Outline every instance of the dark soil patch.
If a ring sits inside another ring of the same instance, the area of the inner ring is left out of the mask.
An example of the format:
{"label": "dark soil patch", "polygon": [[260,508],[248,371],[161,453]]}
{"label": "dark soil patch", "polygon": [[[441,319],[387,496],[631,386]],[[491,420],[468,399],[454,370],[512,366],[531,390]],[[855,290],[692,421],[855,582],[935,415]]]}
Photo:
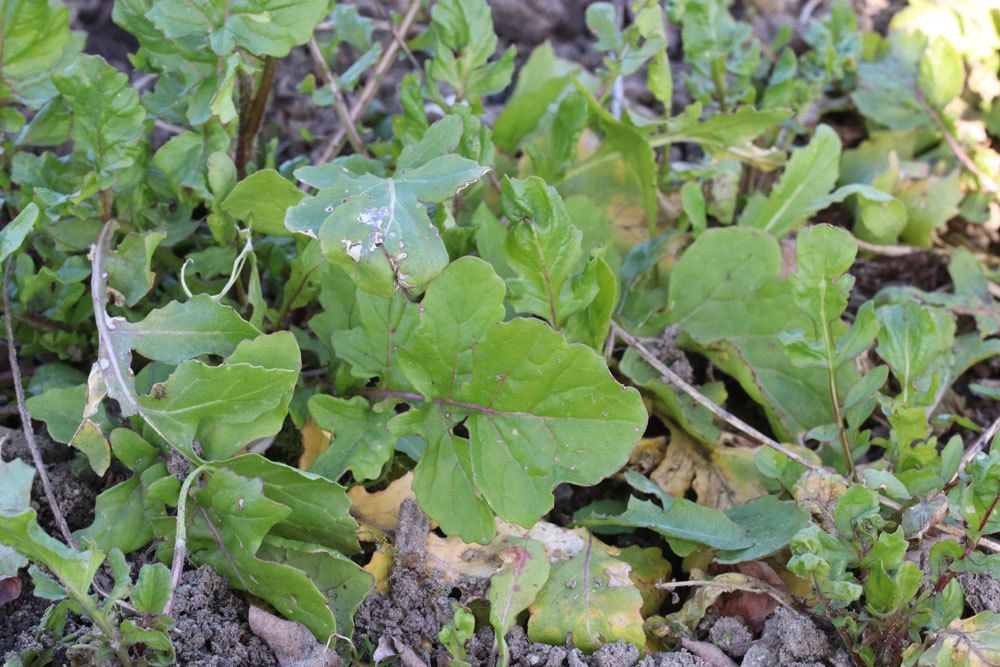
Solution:
{"label": "dark soil patch", "polygon": [[177,588],[173,611],[177,627],[170,633],[178,655],[178,664],[202,667],[266,667],[279,664],[272,652],[263,641],[253,634],[247,620],[249,606],[240,596],[229,589],[225,580],[206,565],[184,573]]}
{"label": "dark soil patch", "polygon": [[34,647],[39,644],[35,637],[39,623],[51,603],[34,595],[32,581],[25,570],[18,575],[22,585],[21,596],[0,608],[0,657],[6,658],[12,654],[16,654]]}

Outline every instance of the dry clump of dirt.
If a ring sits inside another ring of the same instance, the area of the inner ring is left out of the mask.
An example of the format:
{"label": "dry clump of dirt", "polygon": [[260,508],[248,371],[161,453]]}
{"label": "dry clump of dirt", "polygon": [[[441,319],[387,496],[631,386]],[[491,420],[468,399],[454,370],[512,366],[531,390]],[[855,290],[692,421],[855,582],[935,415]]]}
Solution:
{"label": "dry clump of dirt", "polygon": [[173,610],[176,626],[170,633],[177,652],[178,663],[195,667],[266,667],[279,665],[276,659],[266,644],[253,633],[248,622],[248,604],[228,587],[226,581],[206,565],[184,573],[177,588]]}
{"label": "dry clump of dirt", "polygon": [[439,631],[452,617],[451,587],[440,579],[429,576],[425,569],[425,544],[430,525],[414,502],[408,498],[401,507],[398,526],[395,537],[396,561],[388,581],[389,588],[386,593],[375,591],[369,595],[355,614],[355,646],[363,646],[366,640],[374,646],[393,640],[409,648],[428,665],[441,653],[448,655],[438,640]]}
{"label": "dry clump of dirt", "polygon": [[853,662],[845,649],[808,617],[788,610],[779,606],[765,624],[762,637],[753,643],[743,656],[742,667],[851,667]]}
{"label": "dry clump of dirt", "polygon": [[987,574],[981,573],[961,573],[956,575],[964,590],[966,604],[977,614],[984,611],[1000,613],[1000,580]]}

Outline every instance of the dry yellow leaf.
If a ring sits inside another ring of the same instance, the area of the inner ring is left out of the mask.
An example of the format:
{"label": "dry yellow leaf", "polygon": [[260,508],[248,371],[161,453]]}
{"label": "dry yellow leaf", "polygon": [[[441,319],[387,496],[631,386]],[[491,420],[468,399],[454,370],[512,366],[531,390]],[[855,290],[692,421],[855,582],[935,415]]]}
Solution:
{"label": "dry yellow leaf", "polygon": [[532,539],[541,543],[550,562],[554,563],[571,558],[584,549],[586,531],[565,529],[540,520],[532,528],[527,529],[496,519],[497,535],[486,545],[467,543],[456,537],[441,538],[432,533],[428,535],[426,546],[426,567],[435,574],[453,582],[463,578],[488,579],[494,574],[500,565],[500,553],[506,545],[507,537],[516,537]]}
{"label": "dry yellow leaf", "polygon": [[329,447],[331,440],[331,433],[320,428],[310,415],[300,433],[303,450],[299,463],[299,469],[303,470],[307,470],[321,453]]}
{"label": "dry yellow leaf", "polygon": [[628,467],[641,473],[647,475],[662,463],[667,445],[667,440],[666,436],[656,436],[658,437],[646,438],[641,439],[631,454],[629,460]]}
{"label": "dry yellow leaf", "polygon": [[684,497],[689,489],[693,489],[700,504],[724,510],[744,503],[767,493],[754,460],[755,448],[740,448],[721,445],[703,445],[696,442],[679,427],[671,427],[671,435],[663,460],[650,475],[650,479],[668,493],[676,497]]}
{"label": "dry yellow leaf", "polygon": [[388,593],[388,579],[394,560],[392,557],[382,550],[376,550],[373,554],[371,560],[362,568],[367,572],[373,576],[376,590],[383,593]]}
{"label": "dry yellow leaf", "polygon": [[359,522],[358,538],[363,541],[375,542],[384,537],[385,533],[396,529],[401,505],[406,498],[416,499],[412,486],[413,472],[408,473],[394,481],[384,490],[370,493],[362,486],[357,486],[347,492],[352,504],[350,513]]}

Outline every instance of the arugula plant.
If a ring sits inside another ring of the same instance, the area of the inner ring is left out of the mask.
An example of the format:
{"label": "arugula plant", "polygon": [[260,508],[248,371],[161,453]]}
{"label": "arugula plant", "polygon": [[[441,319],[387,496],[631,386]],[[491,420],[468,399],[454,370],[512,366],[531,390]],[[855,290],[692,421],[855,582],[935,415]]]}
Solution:
{"label": "arugula plant", "polygon": [[[995,152],[974,137],[998,132],[995,74],[1000,44],[990,7],[913,5],[896,16],[886,37],[860,32],[845,3],[799,27],[764,43],[724,0],[590,4],[584,19],[604,60],[593,73],[539,45],[515,74],[515,46],[502,51],[486,0],[442,0],[378,22],[346,3],[197,0],[118,0],[112,19],[137,39],[135,82],[83,48],[58,2],[26,0],[5,8],[0,55],[0,171],[4,192],[0,261],[9,266],[11,344],[34,363],[25,406],[94,473],[120,479],[97,496],[94,521],[58,541],[42,531],[28,503],[32,469],[19,461],[1,465],[0,577],[11,578],[29,561],[37,592],[53,599],[43,632],[124,664],[171,664],[171,599],[187,561],[211,567],[326,643],[353,634],[353,613],[375,585],[349,494],[411,480],[416,502],[450,540],[493,553],[484,614],[458,607],[438,638],[458,665],[467,659],[465,640],[488,619],[501,665],[512,659],[504,634],[521,621],[531,640],[563,645],[567,632],[588,652],[620,638],[642,649],[687,638],[712,602],[696,593],[681,611],[661,617],[668,550],[692,567],[767,563],[802,579],[801,602],[830,618],[863,664],[940,664],[995,654],[998,622],[988,613],[965,618],[960,573],[997,573],[998,561],[977,549],[998,528],[996,453],[964,456],[960,429],[978,426],[945,406],[971,366],[1000,354],[994,268],[966,249],[949,252],[950,290],[891,287],[852,302],[854,262],[874,244],[939,245],[950,218],[976,226],[991,219]],[[318,164],[278,143],[264,121],[280,58],[307,47],[318,71],[295,84],[319,106],[335,106],[349,140],[332,136]],[[558,486],[602,484],[617,496],[577,511],[573,530],[545,525]],[[400,81],[398,114],[370,123],[362,114],[398,53],[423,62]],[[841,141],[832,112],[857,112],[868,134],[858,145]],[[759,414],[752,447],[726,433],[728,413]],[[616,548],[614,534],[641,529],[663,538],[654,549]],[[123,554],[154,546],[159,559],[130,580]],[[284,448],[308,432],[323,436],[296,469]],[[542,533],[554,527],[576,550],[553,559]],[[424,33],[377,40],[382,24],[406,32],[422,10]],[[83,614],[98,630],[66,634],[67,613]],[[625,77],[648,87],[648,105],[623,94]],[[911,560],[931,531],[936,539],[923,570]],[[680,27],[681,49],[671,50],[664,18]],[[617,355],[621,331],[657,352],[635,346]],[[843,214],[838,227],[811,223],[824,211]],[[660,463],[644,468],[640,454],[659,448]],[[719,584],[758,585],[730,571]],[[45,644],[23,664],[52,659]],[[668,382],[653,358],[688,384]]]}

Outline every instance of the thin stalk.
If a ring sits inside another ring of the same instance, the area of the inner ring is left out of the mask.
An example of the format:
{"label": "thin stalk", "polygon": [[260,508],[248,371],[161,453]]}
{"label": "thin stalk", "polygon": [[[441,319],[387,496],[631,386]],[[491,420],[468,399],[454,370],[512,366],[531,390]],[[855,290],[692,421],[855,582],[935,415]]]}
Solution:
{"label": "thin stalk", "polygon": [[195,479],[206,470],[212,467],[208,464],[203,464],[192,471],[185,479],[180,490],[176,512],[176,522],[174,548],[171,566],[171,580],[168,600],[164,608],[163,614],[169,616],[174,602],[176,590],[182,574],[187,553],[186,540],[186,507],[188,495]]}
{"label": "thin stalk", "polygon": [[[838,391],[834,361],[836,356],[836,352],[829,321],[822,325],[825,346],[828,377],[828,387],[835,418],[837,423],[839,439],[841,443],[848,472],[849,479],[857,481],[857,474],[853,459],[853,454],[847,437]],[[825,289],[823,293],[825,299]]]}
{"label": "thin stalk", "polygon": [[11,310],[8,288],[11,270],[13,265],[13,257],[9,257],[6,262],[2,282],[2,297],[8,355],[18,409],[26,442],[43,487],[46,499],[63,539],[75,550],[80,549],[60,509],[45,468],[32,426],[32,418],[26,405],[20,370],[18,363],[13,332]]}
{"label": "thin stalk", "polygon": [[[399,30],[399,38],[394,40],[389,43],[367,82],[360,96],[352,106],[350,111],[351,125],[356,123],[375,96],[383,78],[395,61],[396,56],[399,50],[399,45],[414,23],[421,7],[421,0],[411,0],[409,7],[401,22]],[[328,162],[337,156],[343,148],[346,141],[347,127],[342,127],[334,135],[320,157],[318,163]]]}
{"label": "thin stalk", "polygon": [[334,100],[334,109],[339,120],[347,133],[347,138],[355,152],[364,156],[368,155],[363,141],[358,132],[337,82],[337,79],[329,65],[315,37],[309,40],[308,47],[311,55],[320,72],[322,79],[330,87]]}
{"label": "thin stalk", "polygon": [[246,175],[246,169],[262,123],[267,101],[271,90],[275,69],[275,60],[271,57],[265,57],[263,71],[256,92],[245,110],[241,115],[237,148],[235,162],[238,178],[243,179]]}

